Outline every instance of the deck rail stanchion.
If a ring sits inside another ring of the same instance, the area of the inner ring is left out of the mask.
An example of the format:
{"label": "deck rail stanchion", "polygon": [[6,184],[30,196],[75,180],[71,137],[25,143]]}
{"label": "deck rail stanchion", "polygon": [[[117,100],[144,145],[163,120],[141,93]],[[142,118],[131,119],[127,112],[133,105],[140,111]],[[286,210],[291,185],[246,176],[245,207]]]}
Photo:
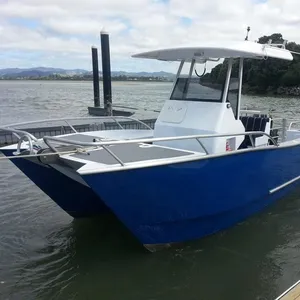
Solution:
{"label": "deck rail stanchion", "polygon": [[66,124],[75,132],[73,133],[77,133],[77,132],[73,126],[67,121],[69,120],[65,120]]}
{"label": "deck rail stanchion", "polygon": [[123,130],[125,129],[117,120],[115,117],[111,116],[112,119],[116,122],[119,127]]}
{"label": "deck rail stanchion", "polygon": [[196,140],[200,145],[208,156],[209,152],[208,151],[199,138],[196,138]]}

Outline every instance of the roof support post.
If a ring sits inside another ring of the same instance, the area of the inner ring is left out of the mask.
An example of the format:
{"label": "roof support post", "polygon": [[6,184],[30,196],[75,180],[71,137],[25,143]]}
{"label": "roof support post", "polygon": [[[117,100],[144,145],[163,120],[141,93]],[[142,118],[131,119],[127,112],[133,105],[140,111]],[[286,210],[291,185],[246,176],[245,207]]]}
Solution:
{"label": "roof support post", "polygon": [[189,72],[189,77],[188,78],[190,79],[193,73],[193,71],[195,63],[195,59],[192,59]]}
{"label": "roof support post", "polygon": [[223,95],[222,102],[225,103],[227,98],[229,85],[230,81],[231,74],[233,61],[233,58],[230,58],[228,64],[227,74],[225,84]]}
{"label": "roof support post", "polygon": [[239,120],[240,116],[241,100],[242,85],[243,81],[243,65],[244,59],[245,58],[241,57],[239,63],[239,86],[238,95],[237,112],[237,120]]}
{"label": "roof support post", "polygon": [[185,61],[183,59],[180,63],[175,79],[174,78],[172,89],[171,88],[169,99],[170,99],[172,94],[178,78],[179,78],[180,75],[184,65]]}
{"label": "roof support post", "polygon": [[176,76],[176,80],[180,75],[184,64],[184,61],[183,59],[180,63]]}

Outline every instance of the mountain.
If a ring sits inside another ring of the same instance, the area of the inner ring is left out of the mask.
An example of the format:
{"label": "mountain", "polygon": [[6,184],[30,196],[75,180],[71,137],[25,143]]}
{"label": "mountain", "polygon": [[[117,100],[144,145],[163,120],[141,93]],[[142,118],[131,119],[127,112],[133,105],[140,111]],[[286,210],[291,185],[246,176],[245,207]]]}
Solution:
{"label": "mountain", "polygon": [[[153,72],[135,72],[117,71],[112,71],[112,76],[128,76],[145,77],[173,77],[174,75],[173,73],[163,72],[165,71]],[[100,74],[102,74],[101,71]]]}
{"label": "mountain", "polygon": [[0,69],[0,76],[12,74],[18,73],[22,71],[22,69],[16,68],[9,68],[5,69]]}
{"label": "mountain", "polygon": [[88,71],[81,69],[74,69],[70,70],[58,68],[37,67],[35,68],[12,68],[0,69],[0,76],[5,78],[6,77],[14,78],[25,77],[38,77],[51,75],[55,74],[66,75],[75,75],[84,74],[88,72]]}
{"label": "mountain", "polygon": [[[81,69],[71,69],[71,70],[59,68],[35,67],[37,68],[12,68],[0,69],[0,79],[9,79],[20,78],[24,79],[29,78],[34,78],[45,77],[53,75],[58,75],[64,77],[68,77],[86,75],[91,75],[93,72]],[[161,71],[157,72],[137,72],[115,71],[111,72],[112,77],[126,76],[129,77],[161,77],[170,78],[174,76],[174,74],[166,72]],[[99,74],[102,75],[102,73],[100,70]]]}

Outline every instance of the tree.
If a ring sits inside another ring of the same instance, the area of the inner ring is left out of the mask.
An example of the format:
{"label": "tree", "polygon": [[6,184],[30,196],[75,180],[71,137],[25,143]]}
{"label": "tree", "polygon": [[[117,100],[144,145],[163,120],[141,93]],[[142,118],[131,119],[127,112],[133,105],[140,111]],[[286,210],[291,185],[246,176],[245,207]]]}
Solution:
{"label": "tree", "polygon": [[[248,86],[251,91],[262,93],[269,91],[270,89],[275,91],[280,86],[295,86],[300,85],[300,56],[294,54],[294,60],[290,61],[280,60],[281,59],[267,58],[262,60],[248,59],[244,59],[244,66],[243,83]],[[211,73],[206,74],[204,80],[214,83],[221,83],[225,80],[228,63],[228,59],[225,59],[223,63],[218,65],[211,70]],[[282,44],[285,41],[281,33],[274,33],[269,36],[263,36],[258,39],[258,43],[265,44],[271,40],[274,43]],[[286,49],[296,52],[300,52],[300,45],[293,42],[286,43]],[[238,73],[239,60],[235,58],[233,65],[232,72],[232,76],[237,77]]]}

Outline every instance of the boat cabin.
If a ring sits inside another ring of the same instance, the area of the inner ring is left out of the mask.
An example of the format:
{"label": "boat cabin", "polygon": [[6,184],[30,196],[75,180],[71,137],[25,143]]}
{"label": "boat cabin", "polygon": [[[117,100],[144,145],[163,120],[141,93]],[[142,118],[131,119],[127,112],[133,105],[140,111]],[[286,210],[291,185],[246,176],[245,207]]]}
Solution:
{"label": "boat cabin", "polygon": [[[213,137],[201,139],[202,143],[210,154],[256,146],[268,145],[270,139],[265,135],[248,136],[242,133],[256,131],[270,133],[272,121],[268,115],[252,114],[243,115],[241,108],[241,93],[243,73],[243,65],[244,59],[265,59],[269,57],[287,60],[292,60],[293,56],[284,46],[280,47],[269,44],[261,44],[248,41],[219,45],[213,45],[201,47],[191,47],[164,49],[137,54],[132,57],[139,58],[155,59],[163,61],[179,62],[178,70],[174,80],[173,88],[160,113],[155,124],[154,133],[154,138],[194,135],[219,135],[233,133],[233,137]],[[220,61],[226,59],[223,64],[225,75],[221,83],[211,82],[205,74],[198,74],[197,67],[202,64],[205,70],[207,63]],[[195,151],[200,151],[200,146],[196,139],[186,140],[167,141],[156,143],[166,146]],[[182,71],[187,66],[187,75]]]}

